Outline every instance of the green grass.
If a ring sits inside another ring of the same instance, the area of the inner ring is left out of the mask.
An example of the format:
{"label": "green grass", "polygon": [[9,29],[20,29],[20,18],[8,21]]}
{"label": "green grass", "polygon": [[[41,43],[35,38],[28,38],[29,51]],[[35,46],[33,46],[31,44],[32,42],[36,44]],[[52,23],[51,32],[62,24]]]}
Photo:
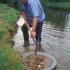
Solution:
{"label": "green grass", "polygon": [[10,49],[10,44],[4,43],[5,42],[0,42],[0,70],[27,70],[25,66],[21,63],[21,59],[19,55],[17,54],[16,53],[11,47]]}
{"label": "green grass", "polygon": [[4,32],[0,32],[0,40],[3,38],[5,33]]}
{"label": "green grass", "polygon": [[[7,34],[3,35],[4,33],[8,33],[8,29],[12,27],[13,24],[15,24],[15,20],[16,22],[18,15],[19,17],[18,13],[20,13],[16,10],[7,6],[6,4],[0,4],[0,39],[4,37],[2,36],[7,36],[5,35]],[[1,31],[2,29],[2,33]]]}
{"label": "green grass", "polygon": [[7,6],[8,5],[4,4],[6,5],[0,4],[0,13],[1,11],[0,16],[2,16],[2,17],[4,24],[3,22],[4,26],[6,24],[7,25],[8,23],[8,27],[11,23],[12,25],[17,19],[18,15],[16,14],[20,13],[16,10]]}
{"label": "green grass", "polygon": [[14,9],[9,7],[5,4],[0,4],[0,70],[26,70],[28,69],[24,66],[25,65],[21,63],[21,59],[19,55],[11,48],[11,45],[8,40],[8,29],[13,25],[16,20],[18,16],[17,14],[20,13],[18,11]]}

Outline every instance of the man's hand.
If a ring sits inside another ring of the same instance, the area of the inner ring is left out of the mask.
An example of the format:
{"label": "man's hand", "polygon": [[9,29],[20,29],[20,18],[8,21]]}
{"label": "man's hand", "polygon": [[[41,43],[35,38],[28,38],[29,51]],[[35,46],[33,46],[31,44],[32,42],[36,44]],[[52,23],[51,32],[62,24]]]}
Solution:
{"label": "man's hand", "polygon": [[36,28],[38,20],[38,17],[34,17],[32,22],[32,26],[31,37],[34,38],[36,37]]}
{"label": "man's hand", "polygon": [[36,36],[36,32],[35,31],[31,31],[31,36],[34,40]]}

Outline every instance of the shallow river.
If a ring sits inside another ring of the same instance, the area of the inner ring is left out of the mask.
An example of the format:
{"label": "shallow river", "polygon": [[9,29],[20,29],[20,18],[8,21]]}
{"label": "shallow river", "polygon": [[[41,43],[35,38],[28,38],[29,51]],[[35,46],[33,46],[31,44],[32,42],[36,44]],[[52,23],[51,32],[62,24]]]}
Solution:
{"label": "shallow river", "polygon": [[[70,70],[70,15],[69,11],[67,11],[56,9],[58,10],[52,9],[48,9],[47,12],[47,20],[44,24],[43,26],[42,39],[42,45],[44,49],[45,47],[46,53],[47,53],[55,57],[58,63],[57,65],[57,69],[55,70]],[[23,55],[23,50],[24,50],[22,46],[24,41],[23,40],[23,35],[21,31],[19,29],[19,35],[18,33],[16,34],[14,39],[15,41],[14,49],[15,48],[19,48],[19,51],[21,51]],[[30,39],[30,43],[33,44],[34,44],[32,40],[33,39]]]}

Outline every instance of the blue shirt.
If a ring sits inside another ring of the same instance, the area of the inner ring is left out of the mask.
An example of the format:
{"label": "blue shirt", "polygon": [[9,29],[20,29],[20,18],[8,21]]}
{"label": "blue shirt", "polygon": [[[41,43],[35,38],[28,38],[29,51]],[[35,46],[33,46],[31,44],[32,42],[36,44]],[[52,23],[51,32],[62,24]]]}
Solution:
{"label": "blue shirt", "polygon": [[39,0],[28,0],[28,2],[24,4],[22,2],[20,5],[20,11],[25,11],[26,12],[28,16],[28,19],[31,23],[32,21],[32,19],[37,16],[38,18],[38,22],[40,22],[44,21],[45,17],[45,15],[41,4]]}

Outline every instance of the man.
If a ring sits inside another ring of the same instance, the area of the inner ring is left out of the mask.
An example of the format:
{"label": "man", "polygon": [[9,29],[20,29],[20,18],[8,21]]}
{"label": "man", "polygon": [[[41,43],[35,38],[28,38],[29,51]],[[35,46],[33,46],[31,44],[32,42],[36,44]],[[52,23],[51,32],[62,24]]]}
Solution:
{"label": "man", "polygon": [[[23,14],[25,19],[29,25],[31,28],[32,26],[31,36],[32,38],[36,38],[36,41],[39,42],[38,50],[42,49],[41,48],[41,35],[43,22],[45,19],[45,15],[43,9],[39,0],[20,0],[20,10],[21,14]],[[24,37],[24,45],[27,46],[29,45],[29,40],[28,29],[26,25],[25,24],[22,28],[23,33]]]}

